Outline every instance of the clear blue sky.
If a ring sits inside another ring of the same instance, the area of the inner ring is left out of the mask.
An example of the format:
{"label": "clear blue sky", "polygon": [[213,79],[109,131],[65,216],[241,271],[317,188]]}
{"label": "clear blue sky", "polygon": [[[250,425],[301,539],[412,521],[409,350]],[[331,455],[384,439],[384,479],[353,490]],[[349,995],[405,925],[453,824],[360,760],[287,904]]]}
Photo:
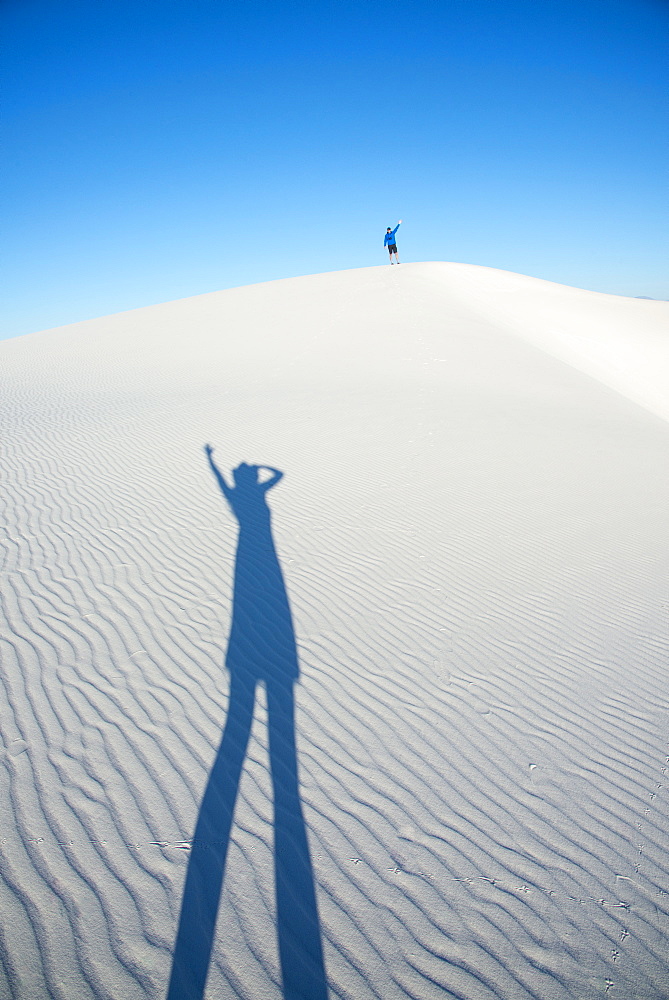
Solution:
{"label": "clear blue sky", "polygon": [[385,227],[403,218],[398,240],[403,260],[455,260],[501,268],[601,291],[668,299],[669,2],[663,0],[144,0],[3,0],[0,11],[3,46],[3,321],[2,335],[10,336],[176,298],[262,280],[388,262],[382,244]]}

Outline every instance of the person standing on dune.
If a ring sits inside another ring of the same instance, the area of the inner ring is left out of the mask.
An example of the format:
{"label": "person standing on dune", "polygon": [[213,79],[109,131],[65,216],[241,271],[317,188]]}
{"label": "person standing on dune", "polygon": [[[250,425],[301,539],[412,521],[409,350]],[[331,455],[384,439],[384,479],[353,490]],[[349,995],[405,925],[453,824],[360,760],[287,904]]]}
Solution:
{"label": "person standing on dune", "polygon": [[392,258],[394,253],[396,259],[396,263],[400,264],[395,237],[397,230],[401,224],[402,220],[399,220],[397,226],[392,231],[389,226],[387,229],[384,240],[384,246],[388,247],[391,266],[394,262]]}

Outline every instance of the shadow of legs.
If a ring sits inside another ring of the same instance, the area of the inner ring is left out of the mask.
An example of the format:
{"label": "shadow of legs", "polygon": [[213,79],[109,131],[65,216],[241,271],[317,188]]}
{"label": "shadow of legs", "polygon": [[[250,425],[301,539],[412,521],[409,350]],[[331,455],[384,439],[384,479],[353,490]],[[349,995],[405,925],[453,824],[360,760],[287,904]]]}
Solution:
{"label": "shadow of legs", "polygon": [[296,753],[293,686],[290,682],[273,684],[268,681],[267,688],[270,763],[274,792],[275,841],[274,846],[278,941],[282,973],[284,1000],[327,1000],[327,989],[312,865],[300,796]]}
{"label": "shadow of legs", "polygon": [[232,677],[229,705],[224,732],[214,765],[211,771],[200,809],[192,846],[184,890],[167,1000],[203,1000],[223,882],[235,802],[252,724],[255,693],[254,680]]}

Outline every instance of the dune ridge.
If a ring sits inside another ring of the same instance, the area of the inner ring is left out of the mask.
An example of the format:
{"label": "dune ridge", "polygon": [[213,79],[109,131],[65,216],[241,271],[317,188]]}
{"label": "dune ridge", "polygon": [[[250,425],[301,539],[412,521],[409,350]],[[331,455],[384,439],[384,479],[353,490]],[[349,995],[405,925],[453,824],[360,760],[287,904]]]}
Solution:
{"label": "dune ridge", "polygon": [[[468,265],[429,263],[320,275],[219,292],[0,343],[3,410],[0,623],[3,829],[0,856],[0,995],[13,998],[159,998],[166,994],[187,866],[199,809],[229,708],[226,654],[232,611],[237,526],[209,471],[202,446],[211,441],[226,471],[243,460],[276,466],[286,475],[269,496],[276,549],[290,602],[299,661],[296,726],[301,801],[308,830],[329,996],[342,998],[593,999],[663,1000],[669,995],[668,918],[669,593],[667,487],[666,304],[603,296]],[[282,997],[273,870],[274,829],[265,696],[260,693],[239,788],[206,997]]]}

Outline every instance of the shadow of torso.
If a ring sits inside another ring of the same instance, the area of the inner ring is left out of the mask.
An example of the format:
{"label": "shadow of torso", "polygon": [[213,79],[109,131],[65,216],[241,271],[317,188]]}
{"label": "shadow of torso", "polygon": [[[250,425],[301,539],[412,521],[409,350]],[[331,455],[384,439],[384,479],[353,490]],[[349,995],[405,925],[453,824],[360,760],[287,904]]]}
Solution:
{"label": "shadow of torso", "polygon": [[300,674],[291,612],[281,569],[272,537],[270,512],[264,491],[256,485],[247,485],[228,490],[227,500],[239,524],[239,531],[234,576],[234,602],[226,660],[231,676],[251,682],[261,680],[270,685],[284,685],[294,682]]}

